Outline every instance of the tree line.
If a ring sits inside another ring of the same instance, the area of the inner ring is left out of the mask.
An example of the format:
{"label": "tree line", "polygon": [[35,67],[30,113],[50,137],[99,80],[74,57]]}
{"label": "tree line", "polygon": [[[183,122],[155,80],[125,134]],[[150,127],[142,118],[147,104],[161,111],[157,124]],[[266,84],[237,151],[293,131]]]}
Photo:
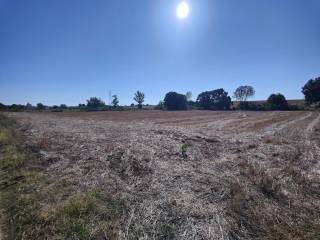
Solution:
{"label": "tree line", "polygon": [[289,106],[289,105],[285,97],[281,93],[275,94],[271,94],[266,102],[260,104],[246,101],[248,98],[254,96],[254,90],[252,86],[239,86],[234,93],[234,97],[237,101],[237,104],[233,103],[230,96],[228,94],[223,88],[217,89],[210,91],[206,91],[199,94],[196,101],[188,100],[186,95],[175,92],[171,92],[167,93],[163,101],[158,104],[157,109],[168,110],[186,110],[190,109],[213,110],[279,110],[298,110],[298,106]]}
{"label": "tree line", "polygon": [[[176,92],[168,92],[155,108],[161,110],[185,110],[192,109],[215,110],[294,110],[298,110],[302,109],[301,106],[293,105],[289,105],[284,95],[280,93],[274,93],[269,96],[266,102],[259,103],[255,102],[250,102],[247,100],[255,95],[255,89],[251,86],[240,86],[233,92],[233,97],[237,102],[232,102],[231,98],[223,88],[203,92],[198,95],[196,101],[192,101],[192,93],[181,94]],[[86,104],[80,104],[76,107],[69,107],[64,104],[51,106],[49,107],[41,103],[34,106],[29,103],[25,105],[18,104],[6,105],[0,103],[0,109],[5,110],[19,111],[22,110],[42,110],[49,109],[52,111],[61,111],[68,109],[95,111],[100,110],[126,110],[127,108],[119,105],[119,97],[113,94],[111,104],[107,105],[102,99],[96,97],[92,97],[88,99]],[[320,108],[320,77],[309,80],[302,88],[302,92],[305,97],[305,103],[307,107],[312,106],[316,108]],[[130,107],[136,107],[141,110],[145,101],[145,94],[141,91],[136,91],[133,98],[136,103],[136,105],[132,103]]]}
{"label": "tree line", "polygon": [[[200,93],[195,101],[190,100],[191,93],[183,94],[172,92],[167,93],[163,101],[159,102],[157,109],[176,110],[198,109],[209,110],[253,110],[257,111],[278,110],[302,110],[303,107],[296,105],[289,105],[284,95],[280,93],[274,93],[269,96],[266,102],[259,103],[246,101],[255,95],[255,89],[251,86],[240,86],[234,91],[233,98],[237,100],[236,104],[232,102],[231,98],[226,91],[222,88],[217,89]],[[309,107],[311,106],[319,108],[320,106],[320,77],[309,80],[302,88],[302,92],[305,97],[305,104]]]}

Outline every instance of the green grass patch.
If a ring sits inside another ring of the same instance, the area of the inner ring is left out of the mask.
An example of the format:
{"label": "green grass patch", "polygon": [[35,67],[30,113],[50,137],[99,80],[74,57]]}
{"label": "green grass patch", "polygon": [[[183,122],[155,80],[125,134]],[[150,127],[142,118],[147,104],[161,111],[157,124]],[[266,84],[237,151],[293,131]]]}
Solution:
{"label": "green grass patch", "polygon": [[187,157],[187,151],[189,147],[189,145],[185,143],[181,145],[181,154],[185,157]]}
{"label": "green grass patch", "polygon": [[89,190],[85,192],[76,192],[76,188],[70,186],[67,181],[49,177],[42,167],[36,168],[30,168],[27,166],[38,166],[40,162],[37,155],[33,152],[29,151],[21,137],[14,129],[14,124],[8,119],[0,115],[0,205],[2,216],[0,216],[1,220],[1,229],[5,239],[113,239],[117,239],[119,230],[120,220],[125,212],[126,207],[124,202],[114,198],[97,190]]}

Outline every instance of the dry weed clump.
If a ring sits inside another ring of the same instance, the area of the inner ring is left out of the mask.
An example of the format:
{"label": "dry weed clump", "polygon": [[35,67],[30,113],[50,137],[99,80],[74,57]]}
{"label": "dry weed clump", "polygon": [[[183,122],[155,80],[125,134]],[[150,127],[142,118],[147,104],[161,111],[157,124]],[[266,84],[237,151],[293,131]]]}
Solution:
{"label": "dry weed clump", "polygon": [[144,157],[140,159],[136,157],[126,153],[124,150],[119,149],[111,155],[109,157],[109,165],[112,170],[117,172],[119,176],[123,179],[129,179],[131,176],[136,177],[143,177],[147,175],[152,173],[152,169],[149,165],[150,160]]}

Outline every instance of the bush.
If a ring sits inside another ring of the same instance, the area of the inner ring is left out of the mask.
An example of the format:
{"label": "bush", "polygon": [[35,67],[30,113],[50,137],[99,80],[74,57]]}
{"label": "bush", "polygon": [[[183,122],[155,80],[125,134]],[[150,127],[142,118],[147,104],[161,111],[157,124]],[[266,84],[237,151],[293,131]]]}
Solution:
{"label": "bush", "polygon": [[237,108],[240,110],[248,110],[253,111],[258,110],[258,106],[259,107],[257,104],[250,102],[240,102]]}
{"label": "bush", "polygon": [[185,95],[184,94],[180,94],[175,92],[171,92],[167,93],[164,99],[164,105],[167,110],[186,110],[187,108],[187,100]]}
{"label": "bush", "polygon": [[266,109],[269,110],[288,110],[288,103],[286,99],[283,94],[277,93],[279,94],[271,94],[268,99],[267,102],[268,105],[266,107],[271,109]]}
{"label": "bush", "polygon": [[78,104],[78,108],[81,109],[86,109],[86,105],[84,104],[80,104],[82,103]]}
{"label": "bush", "polygon": [[304,110],[305,109],[301,106],[295,105],[290,105],[288,104],[285,108],[281,109],[280,110],[278,105],[267,103],[269,102],[263,103],[245,102],[240,102],[238,106],[236,106],[236,109],[240,110],[255,111],[266,111],[281,110],[296,111],[300,110]]}
{"label": "bush", "polygon": [[187,102],[188,108],[188,109],[193,110],[198,109],[198,103],[194,101],[191,100]]}
{"label": "bush", "polygon": [[303,106],[295,105],[288,105],[288,109],[286,110],[293,111],[304,110],[304,107]]}
{"label": "bush", "polygon": [[317,77],[319,78],[309,80],[302,89],[302,92],[305,96],[305,100],[308,105],[315,103],[320,102],[320,77]]}
{"label": "bush", "polygon": [[157,110],[164,110],[165,109],[164,106],[164,101],[160,100],[162,101],[159,101],[159,102],[155,107],[154,109]]}
{"label": "bush", "polygon": [[198,96],[197,101],[200,107],[207,110],[229,110],[230,108],[231,103],[231,99],[228,95],[228,93],[221,88],[222,89],[215,89],[217,90],[203,92]]}
{"label": "bush", "polygon": [[20,104],[13,104],[8,108],[13,111],[18,111],[25,110],[25,106]]}

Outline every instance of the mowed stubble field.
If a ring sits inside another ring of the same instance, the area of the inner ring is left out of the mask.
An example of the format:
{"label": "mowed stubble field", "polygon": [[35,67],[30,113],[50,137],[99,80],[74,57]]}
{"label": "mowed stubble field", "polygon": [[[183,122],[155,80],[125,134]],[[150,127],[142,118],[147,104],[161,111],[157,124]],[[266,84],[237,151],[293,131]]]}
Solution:
{"label": "mowed stubble field", "polygon": [[[17,121],[18,127],[30,146],[37,146],[40,150],[42,170],[47,176],[46,184],[42,184],[37,191],[46,192],[49,188],[57,191],[49,200],[44,197],[41,204],[40,214],[45,214],[65,202],[82,193],[94,189],[123,203],[123,208],[111,229],[92,220],[92,226],[87,230],[90,238],[101,239],[319,239],[320,223],[320,113],[303,111],[299,112],[275,112],[197,111],[175,112],[149,111],[122,112],[6,113],[9,118]],[[61,185],[65,187],[63,193],[58,192]]]}

